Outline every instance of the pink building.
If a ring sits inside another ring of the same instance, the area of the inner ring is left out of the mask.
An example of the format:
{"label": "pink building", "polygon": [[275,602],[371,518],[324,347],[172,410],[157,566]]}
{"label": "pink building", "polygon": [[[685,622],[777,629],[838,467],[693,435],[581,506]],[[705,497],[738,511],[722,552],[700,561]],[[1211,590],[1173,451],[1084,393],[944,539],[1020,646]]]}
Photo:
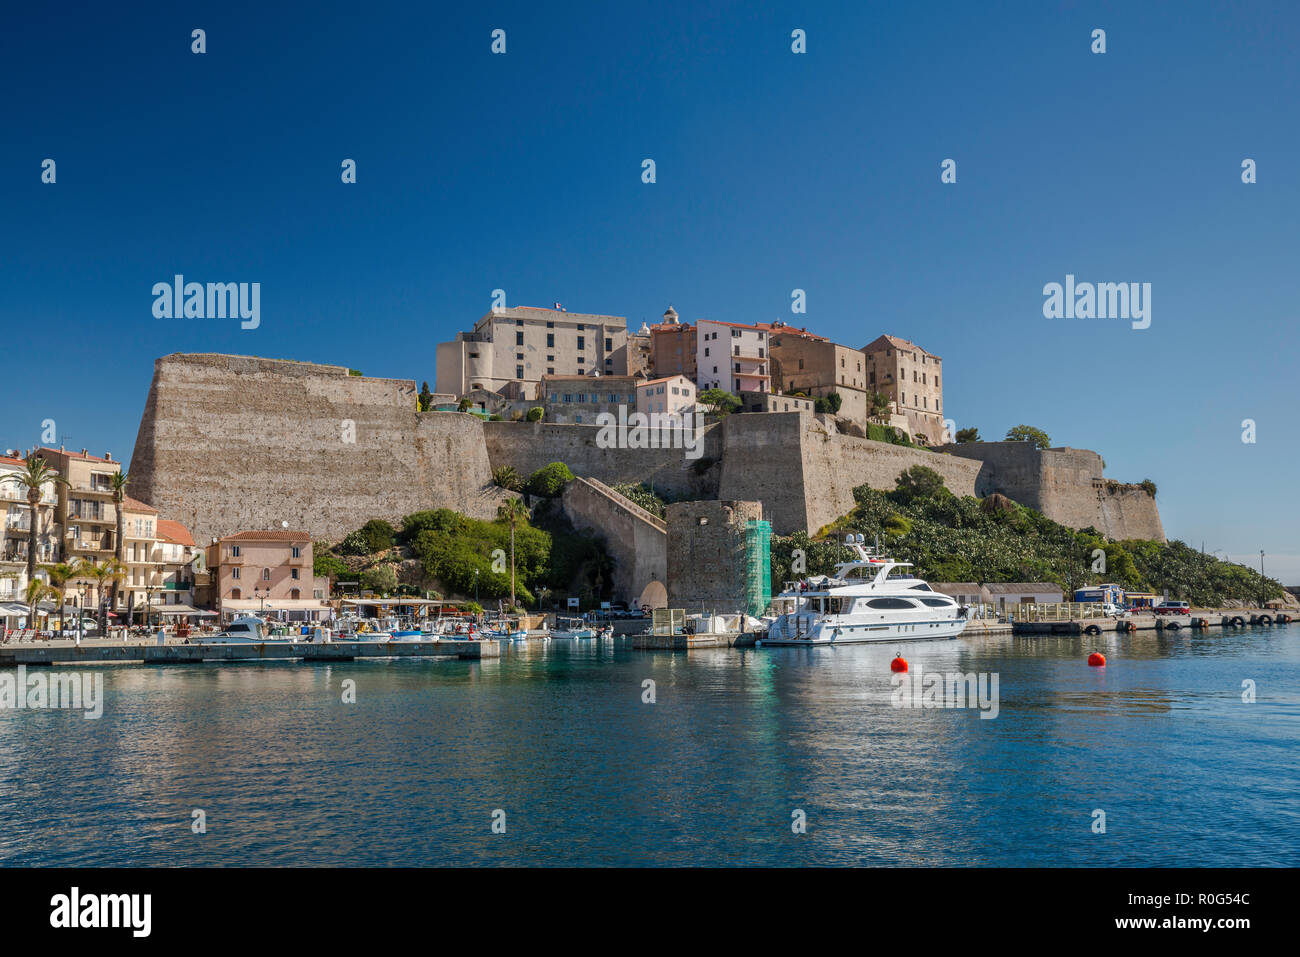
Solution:
{"label": "pink building", "polygon": [[636,382],[636,404],[635,411],[646,414],[654,413],[675,415],[693,412],[696,404],[696,388],[693,382],[684,375],[672,375],[656,379]]}
{"label": "pink building", "polygon": [[251,614],[287,621],[319,621],[329,617],[327,579],[314,579],[312,542],[308,533],[300,531],[245,531],[224,537],[208,548],[208,564],[215,592],[215,602],[223,620]]}
{"label": "pink building", "polygon": [[769,341],[770,324],[757,325],[732,323],[700,319],[696,324],[697,368],[697,383],[700,389],[718,388],[737,394],[744,392],[771,392]]}

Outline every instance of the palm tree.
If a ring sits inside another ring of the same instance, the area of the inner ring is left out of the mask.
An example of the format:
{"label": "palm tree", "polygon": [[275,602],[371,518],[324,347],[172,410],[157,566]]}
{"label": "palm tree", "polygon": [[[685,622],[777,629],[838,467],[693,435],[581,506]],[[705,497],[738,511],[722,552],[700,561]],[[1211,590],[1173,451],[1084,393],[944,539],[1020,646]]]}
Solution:
{"label": "palm tree", "polygon": [[64,631],[64,607],[66,600],[66,593],[68,585],[79,577],[79,565],[65,562],[50,564],[44,564],[39,567],[46,572],[51,588],[59,595],[59,612],[60,632]]}
{"label": "palm tree", "polygon": [[35,629],[37,624],[37,605],[43,600],[54,592],[43,580],[33,577],[29,577],[24,596],[30,609],[29,620],[29,627]]}
{"label": "palm tree", "polygon": [[494,484],[504,489],[515,491],[520,491],[522,484],[521,480],[515,468],[509,465],[502,465],[493,470],[492,475]]}
{"label": "palm tree", "polygon": [[[126,568],[114,558],[98,564],[83,560],[80,577],[94,584],[97,601],[97,609],[98,633],[100,637],[106,636],[107,615],[105,590],[118,579],[125,576]],[[111,591],[108,597],[111,599]]]}
{"label": "palm tree", "polygon": [[125,562],[125,550],[124,541],[125,521],[123,503],[126,496],[126,488],[129,480],[128,473],[117,472],[110,476],[109,483],[115,505],[117,531],[115,549],[115,557],[118,562]]}
{"label": "palm tree", "polygon": [[515,607],[516,601],[515,543],[515,531],[517,523],[521,520],[526,522],[528,517],[528,510],[519,499],[511,499],[498,508],[498,518],[510,522],[510,532],[511,592],[511,607]]}
{"label": "palm tree", "polygon": [[27,563],[27,576],[29,582],[35,579],[38,535],[40,522],[40,503],[46,485],[68,485],[67,481],[41,458],[28,456],[23,470],[6,474],[0,478],[0,482],[11,481],[26,490],[26,497],[31,514],[30,521]]}

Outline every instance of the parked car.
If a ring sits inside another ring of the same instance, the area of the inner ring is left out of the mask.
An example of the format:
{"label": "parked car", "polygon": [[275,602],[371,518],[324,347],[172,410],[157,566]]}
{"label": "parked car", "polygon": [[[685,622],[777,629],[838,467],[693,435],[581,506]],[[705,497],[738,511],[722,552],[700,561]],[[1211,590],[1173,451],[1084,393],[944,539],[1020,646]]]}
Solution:
{"label": "parked car", "polygon": [[1114,603],[1103,603],[1103,613],[1105,616],[1120,617],[1127,614],[1127,611]]}
{"label": "parked car", "polygon": [[1154,611],[1156,615],[1166,615],[1189,614],[1191,609],[1187,602],[1177,601],[1167,601],[1156,605]]}

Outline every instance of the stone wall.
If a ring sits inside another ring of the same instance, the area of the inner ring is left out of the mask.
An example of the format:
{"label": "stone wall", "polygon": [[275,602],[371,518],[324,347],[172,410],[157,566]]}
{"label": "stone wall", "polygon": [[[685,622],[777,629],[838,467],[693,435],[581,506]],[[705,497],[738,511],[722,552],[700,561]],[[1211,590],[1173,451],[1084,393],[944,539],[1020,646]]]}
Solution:
{"label": "stone wall", "polygon": [[763,505],[758,502],[712,501],[673,503],[666,508],[668,562],[667,567],[669,607],[685,609],[688,613],[709,612],[728,615],[746,608],[745,523],[750,520],[763,520]]}
{"label": "stone wall", "polygon": [[131,461],[129,494],[158,508],[163,517],[183,522],[200,543],[241,530],[280,528],[283,521],[318,538],[336,540],[373,517],[394,520],[419,509],[450,507],[482,519],[492,517],[503,493],[492,485],[480,419],[456,413],[418,413],[414,381],[349,376],[345,367],[215,354],[175,354],[158,359]]}
{"label": "stone wall", "polygon": [[614,598],[635,606],[666,607],[667,533],[665,522],[597,480],[578,478],[566,486],[562,498],[563,510],[577,529],[592,531],[604,539],[606,549],[615,562],[613,581]]}
{"label": "stone wall", "polygon": [[982,496],[998,492],[1039,511],[1053,520],[1074,528],[1093,527],[1111,539],[1141,538],[1165,541],[1164,534],[1155,499],[1140,487],[1110,482],[1104,478],[1102,459],[1096,452],[1072,448],[1036,449],[1030,442],[1003,442],[962,443],[944,447],[953,455],[979,461],[981,465],[975,493]]}
{"label": "stone wall", "polygon": [[701,437],[700,459],[688,459],[681,448],[642,449],[600,448],[596,440],[600,429],[594,425],[539,423],[487,422],[483,425],[488,457],[493,469],[510,464],[524,478],[553,461],[563,461],[576,475],[599,480],[608,485],[646,482],[668,497],[708,498],[717,495],[717,460],[720,455],[721,432],[718,426],[708,426]]}
{"label": "stone wall", "polygon": [[797,413],[730,415],[725,421],[725,451],[718,495],[721,499],[761,501],[776,535],[786,535],[803,528],[812,533],[847,513],[855,506],[852,489],[863,484],[893,490],[899,473],[914,465],[926,465],[942,475],[948,488],[958,495],[974,495],[979,466],[963,459],[842,434],[833,426],[830,417]]}

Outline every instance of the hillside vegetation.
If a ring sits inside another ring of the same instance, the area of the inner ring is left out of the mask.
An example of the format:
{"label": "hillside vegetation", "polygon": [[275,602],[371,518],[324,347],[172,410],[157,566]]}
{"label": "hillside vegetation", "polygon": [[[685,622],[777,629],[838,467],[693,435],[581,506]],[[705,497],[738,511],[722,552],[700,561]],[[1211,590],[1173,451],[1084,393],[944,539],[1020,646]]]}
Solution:
{"label": "hillside vegetation", "polygon": [[[854,489],[855,509],[813,537],[801,533],[772,539],[772,589],[795,577],[790,570],[793,549],[805,549],[808,575],[833,572],[836,561],[844,561],[843,535],[859,531],[872,543],[877,539],[892,558],[912,562],[918,575],[934,582],[1054,582],[1070,595],[1075,588],[1110,581],[1135,591],[1150,591],[1201,606],[1215,606],[1227,601],[1282,597],[1281,584],[1246,567],[1208,557],[1178,541],[1108,540],[1094,529],[1072,530],[998,494],[983,499],[953,496],[934,470],[918,465],[900,474],[895,490],[886,491],[863,485]],[[1104,551],[1104,566],[1099,565],[1096,550]]]}

